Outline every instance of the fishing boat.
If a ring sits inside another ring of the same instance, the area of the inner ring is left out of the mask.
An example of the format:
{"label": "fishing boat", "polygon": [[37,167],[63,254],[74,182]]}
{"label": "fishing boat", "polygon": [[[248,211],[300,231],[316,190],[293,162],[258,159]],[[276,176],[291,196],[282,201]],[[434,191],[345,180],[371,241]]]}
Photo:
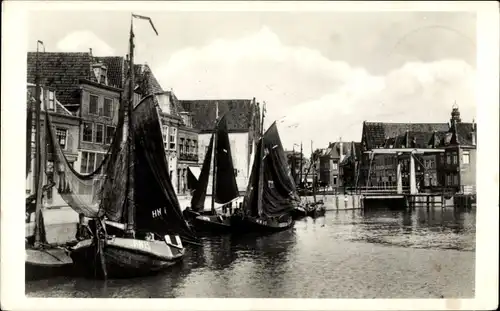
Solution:
{"label": "fishing boat", "polygon": [[[230,213],[222,213],[215,208],[215,203],[221,204],[225,206],[231,205],[239,196],[232,158],[226,118],[225,113],[216,125],[208,146],[201,171],[199,180],[193,194],[190,207],[186,208],[184,212],[197,232],[229,232],[231,229],[231,208],[228,209]],[[211,211],[205,211],[205,201],[210,172],[212,168],[212,180]]]}
{"label": "fishing boat", "polygon": [[261,137],[258,142],[248,187],[244,199],[242,209],[239,213],[232,216],[232,226],[240,232],[270,232],[286,230],[294,226],[294,222],[291,213],[300,200],[296,192],[296,188],[288,165],[277,127],[275,121],[266,132]]}
{"label": "fishing boat", "polygon": [[[55,146],[55,151],[66,172],[63,199],[84,218],[90,218],[88,226],[90,237],[83,237],[71,250],[71,257],[77,269],[101,278],[114,277],[130,277],[150,274],[180,262],[183,258],[185,251],[183,243],[198,240],[184,219],[168,171],[168,164],[164,149],[159,115],[155,96],[150,93],[134,106],[133,33],[131,24],[129,62],[125,91],[118,115],[118,123],[111,146],[99,168],[89,174],[83,175],[76,172],[68,163],[59,147]],[[82,194],[86,187],[90,187],[90,193]],[[56,134],[52,129],[52,138]]]}
{"label": "fishing boat", "polygon": [[[66,271],[71,266],[72,262],[67,249],[67,244],[59,245],[48,243],[45,233],[45,227],[42,208],[43,194],[54,186],[54,183],[50,182],[44,186],[44,175],[47,159],[47,144],[46,139],[47,121],[42,128],[41,123],[41,106],[45,105],[44,110],[48,116],[45,100],[42,104],[41,97],[41,92],[38,55],[38,44],[43,42],[37,41],[36,67],[35,112],[34,111],[35,125],[35,155],[34,159],[35,163],[34,178],[34,193],[26,198],[26,214],[25,225],[27,233],[25,237],[25,274],[27,278],[36,278],[49,276]],[[27,120],[27,152],[27,165],[26,178],[31,164],[31,132],[33,117],[33,110],[31,99],[28,103]],[[34,222],[30,221],[34,213]]]}

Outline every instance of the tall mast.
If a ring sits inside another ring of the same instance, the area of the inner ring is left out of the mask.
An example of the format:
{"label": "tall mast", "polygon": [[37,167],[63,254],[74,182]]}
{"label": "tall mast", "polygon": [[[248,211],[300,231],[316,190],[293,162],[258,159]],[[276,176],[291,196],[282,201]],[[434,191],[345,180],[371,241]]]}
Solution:
{"label": "tall mast", "polygon": [[214,135],[214,139],[213,158],[213,166],[212,187],[211,208],[212,212],[215,211],[215,199],[216,175],[217,157],[217,153],[216,155],[217,149],[217,128],[219,115],[218,102],[216,102],[216,115]]}
{"label": "tall mast", "polygon": [[259,171],[257,195],[258,200],[257,198],[258,210],[259,216],[261,216],[262,208],[262,201],[263,183],[264,161],[264,157],[263,155],[265,146],[264,143],[263,131],[264,125],[264,121],[266,109],[266,104],[264,101],[262,111],[261,132],[261,146]]}
{"label": "tall mast", "polygon": [[315,180],[315,169],[316,171],[314,157],[313,145],[313,141],[311,139],[311,163],[313,171],[312,183],[313,187],[313,199],[315,203],[316,201],[316,193],[315,189],[316,185]]}
{"label": "tall mast", "polygon": [[128,124],[128,130],[127,141],[129,162],[128,165],[128,174],[127,179],[128,183],[127,194],[127,227],[126,229],[127,233],[133,237],[135,236],[135,206],[134,195],[135,197],[134,188],[134,175],[135,155],[134,153],[135,149],[133,137],[133,123],[132,119],[133,105],[135,83],[134,60],[134,44],[133,21],[133,15],[132,13],[131,18],[129,46],[129,91],[127,103],[127,109],[126,120]]}
{"label": "tall mast", "polygon": [[39,42],[43,45],[43,41],[37,40],[36,65],[36,71],[35,80],[36,88],[35,95],[36,99],[35,116],[35,154],[34,189],[36,194],[36,198],[35,205],[36,203],[35,218],[35,247],[39,247],[41,240],[41,227],[42,188],[42,184],[43,180],[42,175],[41,133],[41,92],[39,68]]}
{"label": "tall mast", "polygon": [[302,177],[303,171],[303,148],[302,143],[301,141],[300,150],[300,164],[299,181],[299,186],[301,185],[303,181]]}

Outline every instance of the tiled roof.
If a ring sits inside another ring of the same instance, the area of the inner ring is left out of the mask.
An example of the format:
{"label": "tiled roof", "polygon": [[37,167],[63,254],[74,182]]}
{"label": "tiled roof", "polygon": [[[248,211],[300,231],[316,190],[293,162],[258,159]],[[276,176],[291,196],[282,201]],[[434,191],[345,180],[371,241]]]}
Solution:
{"label": "tiled roof", "polygon": [[[477,127],[475,123],[468,123],[460,122],[456,124],[456,131],[458,143],[462,145],[473,145],[473,135],[477,135]],[[477,140],[477,136],[476,136],[476,140]]]}
{"label": "tiled roof", "polygon": [[[215,125],[217,104],[218,102],[219,117],[226,113],[227,113],[227,125],[229,131],[245,131],[250,129],[254,111],[254,106],[251,99],[236,99],[232,100],[180,100],[182,108],[186,111],[192,113],[193,119],[193,126],[201,131],[212,131]],[[256,112],[256,116],[258,117],[258,112]]]}
{"label": "tiled roof", "polygon": [[[40,84],[50,88],[55,89],[58,100],[64,105],[75,105],[79,104],[79,91],[78,87],[80,79],[89,79],[96,82],[95,76],[91,73],[91,55],[88,53],[42,52],[44,53],[38,53],[40,68]],[[35,83],[36,67],[36,52],[28,52],[27,59],[27,79],[29,83]]]}
{"label": "tiled roof", "polygon": [[364,122],[363,127],[363,131],[365,138],[366,148],[367,150],[385,145],[386,139],[399,137],[397,138],[401,139],[401,135],[405,135],[407,131],[415,133],[431,133],[435,131],[448,131],[449,127],[448,123],[392,123],[370,122]]}
{"label": "tiled roof", "polygon": [[[93,57],[89,52],[40,52],[38,55],[40,67],[40,84],[44,86],[55,90],[58,101],[70,111],[76,111],[79,107],[79,101],[80,97],[79,86],[80,80],[86,80],[97,83],[98,82],[92,70],[92,65],[97,62],[102,62],[107,66],[108,85],[120,88],[123,86],[124,66],[124,61],[123,57],[114,56],[108,57]],[[28,83],[34,83],[36,72],[36,52],[28,52],[27,59],[27,77]]]}
{"label": "tiled roof", "polygon": [[109,56],[105,57],[94,57],[95,62],[101,62],[107,67],[107,71],[108,85],[118,88],[123,88],[125,76],[124,65],[125,60],[124,57],[118,56]]}
{"label": "tiled roof", "polygon": [[150,94],[157,93],[161,93],[165,92],[154,75],[150,67],[146,64],[134,64],[135,83],[138,88],[139,93],[143,96],[146,96]]}

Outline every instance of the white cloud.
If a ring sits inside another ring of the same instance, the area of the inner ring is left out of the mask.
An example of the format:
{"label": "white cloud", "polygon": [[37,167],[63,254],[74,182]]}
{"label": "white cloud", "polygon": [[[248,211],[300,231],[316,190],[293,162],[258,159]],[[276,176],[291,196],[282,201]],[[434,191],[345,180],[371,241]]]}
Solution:
{"label": "white cloud", "polygon": [[65,52],[88,52],[91,47],[93,55],[98,56],[106,56],[115,55],[115,50],[91,31],[76,31],[67,35],[57,43],[57,50]]}
{"label": "white cloud", "polygon": [[[258,32],[235,40],[217,40],[203,47],[179,50],[165,63],[154,68],[156,74],[164,88],[173,88],[179,98],[190,99],[217,98],[256,98],[267,103],[268,112],[267,121],[287,116],[279,123],[281,137],[286,147],[295,142],[314,140],[316,146],[323,146],[329,141],[337,140],[341,135],[344,139],[360,141],[362,120],[402,122],[447,122],[454,100],[459,104],[463,120],[470,120],[475,117],[474,82],[475,70],[464,61],[450,59],[426,63],[418,62],[407,63],[383,76],[374,76],[362,68],[354,68],[345,62],[327,59],[317,51],[306,47],[287,46],[266,26]],[[299,127],[288,127],[299,122]]]}

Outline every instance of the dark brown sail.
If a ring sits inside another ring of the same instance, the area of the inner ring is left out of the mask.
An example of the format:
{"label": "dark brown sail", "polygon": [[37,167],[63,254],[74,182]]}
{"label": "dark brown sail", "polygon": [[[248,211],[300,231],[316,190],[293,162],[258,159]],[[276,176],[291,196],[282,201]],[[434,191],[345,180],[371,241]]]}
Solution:
{"label": "dark brown sail", "polygon": [[151,231],[161,235],[178,233],[186,239],[193,240],[197,239],[183,218],[179,203],[168,173],[168,165],[163,145],[160,123],[152,95],[142,100],[135,108],[132,115],[134,124],[135,154],[135,189],[136,231]]}
{"label": "dark brown sail", "polygon": [[230,202],[239,196],[235,175],[228,132],[225,114],[218,123],[216,131],[216,150],[215,154],[216,158],[216,178],[214,195],[216,203],[223,204]]}
{"label": "dark brown sail", "polygon": [[207,188],[209,180],[211,166],[212,160],[212,155],[214,139],[214,135],[212,135],[205,156],[201,172],[199,178],[199,180],[196,185],[191,201],[191,209],[195,211],[201,211],[204,209],[204,205],[205,201]]}
{"label": "dark brown sail", "polygon": [[259,216],[258,208],[259,196],[258,192],[259,174],[260,169],[262,161],[262,139],[260,139],[257,144],[253,163],[249,181],[244,199],[243,205],[244,213],[249,216]]}

